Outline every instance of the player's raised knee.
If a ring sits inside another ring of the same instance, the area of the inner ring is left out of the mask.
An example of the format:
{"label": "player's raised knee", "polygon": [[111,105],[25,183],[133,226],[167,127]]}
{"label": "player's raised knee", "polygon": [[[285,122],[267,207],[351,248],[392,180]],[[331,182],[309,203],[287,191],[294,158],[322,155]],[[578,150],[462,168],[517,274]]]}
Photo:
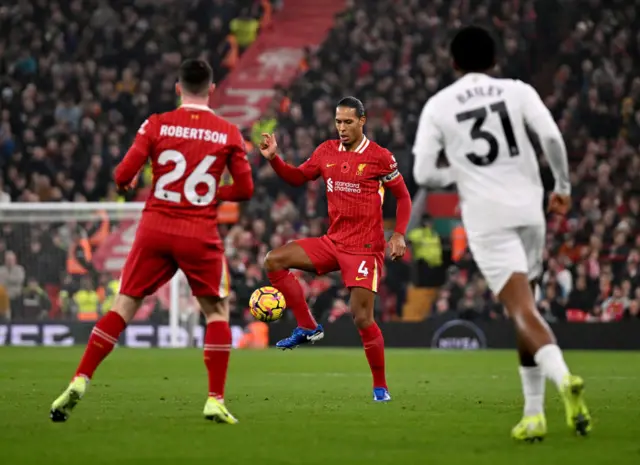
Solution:
{"label": "player's raised knee", "polygon": [[270,272],[288,269],[288,265],[286,256],[282,253],[280,249],[276,249],[267,253],[265,257],[264,263],[264,267],[268,273]]}

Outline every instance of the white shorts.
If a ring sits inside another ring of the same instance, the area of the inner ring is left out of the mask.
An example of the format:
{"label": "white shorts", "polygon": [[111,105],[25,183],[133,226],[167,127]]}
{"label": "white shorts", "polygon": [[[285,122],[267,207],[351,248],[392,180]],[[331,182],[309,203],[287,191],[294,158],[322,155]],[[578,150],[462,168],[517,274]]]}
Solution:
{"label": "white shorts", "polygon": [[514,273],[526,273],[530,281],[540,277],[543,270],[543,254],[546,230],[545,225],[527,226],[474,234],[468,232],[469,247],[474,259],[487,282],[490,289],[497,295]]}

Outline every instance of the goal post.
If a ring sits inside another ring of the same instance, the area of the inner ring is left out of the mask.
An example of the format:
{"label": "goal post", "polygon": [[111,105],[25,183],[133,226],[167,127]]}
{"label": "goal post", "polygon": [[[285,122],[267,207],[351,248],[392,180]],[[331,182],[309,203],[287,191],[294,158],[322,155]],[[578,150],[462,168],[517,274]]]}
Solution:
{"label": "goal post", "polygon": [[[0,266],[0,321],[35,323],[46,321],[93,322],[112,307],[114,294],[118,291],[121,271],[133,242],[144,204],[140,202],[120,203],[111,202],[97,203],[14,203],[0,204],[0,258],[5,257]],[[169,325],[169,347],[193,346],[193,334],[199,321],[197,317],[198,308],[183,274],[179,272],[155,294],[145,300],[134,321],[159,320]]]}

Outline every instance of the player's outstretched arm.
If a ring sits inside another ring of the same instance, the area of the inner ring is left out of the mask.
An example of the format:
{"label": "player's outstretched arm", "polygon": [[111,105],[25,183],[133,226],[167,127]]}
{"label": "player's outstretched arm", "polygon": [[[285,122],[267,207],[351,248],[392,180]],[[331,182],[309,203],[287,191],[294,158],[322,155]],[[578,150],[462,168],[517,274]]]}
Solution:
{"label": "player's outstretched arm", "polygon": [[282,179],[294,187],[298,187],[304,184],[310,180],[304,173],[302,169],[288,164],[281,159],[277,154],[277,142],[273,134],[262,133],[262,141],[260,145],[260,152],[270,163],[277,175]]}
{"label": "player's outstretched arm", "polygon": [[151,135],[154,130],[153,116],[143,123],[139,129],[133,144],[115,170],[114,175],[114,180],[118,188],[125,190],[133,188],[137,183],[138,176],[144,165],[147,161],[150,153],[152,139]]}
{"label": "player's outstretched arm", "polygon": [[398,174],[394,180],[385,184],[385,185],[396,199],[397,204],[396,211],[396,223],[393,234],[389,242],[390,252],[391,259],[395,260],[404,256],[406,249],[406,244],[404,238],[411,215],[412,203],[410,195],[402,176]]}

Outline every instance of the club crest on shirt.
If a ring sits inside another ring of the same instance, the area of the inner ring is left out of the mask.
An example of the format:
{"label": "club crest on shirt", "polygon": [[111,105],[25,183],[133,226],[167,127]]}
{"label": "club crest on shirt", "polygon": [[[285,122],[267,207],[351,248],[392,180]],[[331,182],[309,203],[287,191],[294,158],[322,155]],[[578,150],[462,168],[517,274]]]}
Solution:
{"label": "club crest on shirt", "polygon": [[366,164],[364,163],[360,164],[357,167],[356,175],[362,176],[365,168],[366,168]]}
{"label": "club crest on shirt", "polygon": [[350,164],[349,166],[348,162],[344,162],[341,166],[341,171],[342,173],[346,173],[349,172],[350,168]]}

